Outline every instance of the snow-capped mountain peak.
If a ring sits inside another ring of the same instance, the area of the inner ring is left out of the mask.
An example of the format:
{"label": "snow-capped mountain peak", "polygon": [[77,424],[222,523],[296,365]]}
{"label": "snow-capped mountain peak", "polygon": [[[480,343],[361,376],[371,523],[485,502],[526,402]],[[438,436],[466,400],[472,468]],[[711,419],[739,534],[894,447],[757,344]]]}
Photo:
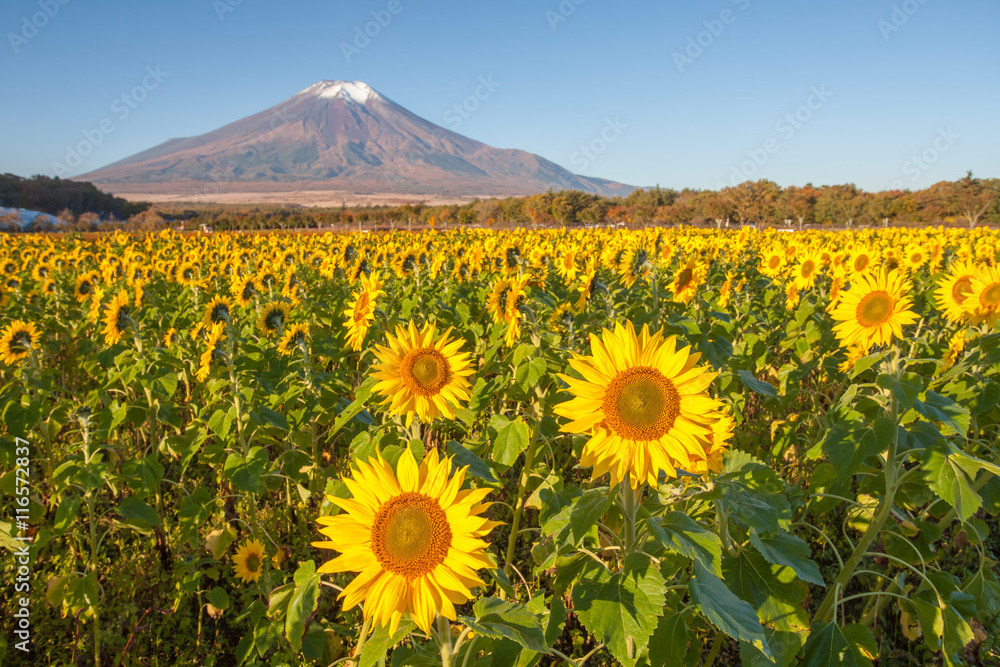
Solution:
{"label": "snow-capped mountain peak", "polygon": [[363,82],[357,81],[352,82],[344,81],[323,81],[314,84],[300,93],[314,95],[321,98],[335,98],[339,97],[363,104],[379,94]]}

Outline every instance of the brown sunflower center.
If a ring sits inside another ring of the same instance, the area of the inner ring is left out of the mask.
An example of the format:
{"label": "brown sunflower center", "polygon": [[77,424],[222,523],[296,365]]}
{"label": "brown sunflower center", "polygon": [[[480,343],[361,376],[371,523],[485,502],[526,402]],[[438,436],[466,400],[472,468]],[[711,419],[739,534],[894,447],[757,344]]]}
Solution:
{"label": "brown sunflower center", "polygon": [[856,316],[858,321],[862,326],[869,327],[880,325],[886,322],[892,314],[894,302],[890,294],[883,290],[874,291],[862,298],[857,307]]}
{"label": "brown sunflower center", "polygon": [[800,270],[800,274],[803,278],[807,278],[811,277],[815,270],[816,266],[814,260],[806,260],[802,265]]}
{"label": "brown sunflower center", "polygon": [[770,269],[775,269],[779,266],[780,262],[780,257],[776,256],[772,256],[769,260],[768,264]]}
{"label": "brown sunflower center", "polygon": [[452,541],[452,532],[445,513],[437,500],[416,492],[406,492],[392,498],[381,506],[374,517],[371,532],[372,551],[379,562],[387,571],[412,579],[428,573],[444,560]]}
{"label": "brown sunflower center", "polygon": [[972,291],[971,282],[971,277],[967,276],[963,276],[954,283],[952,287],[952,297],[957,304],[961,305],[965,300],[968,294]]}
{"label": "brown sunflower center", "polygon": [[984,307],[992,309],[1000,305],[1000,283],[993,283],[984,289],[980,297],[980,302]]}
{"label": "brown sunflower center", "polygon": [[867,268],[870,263],[870,258],[866,255],[861,255],[854,259],[854,269],[859,272]]}
{"label": "brown sunflower center", "polygon": [[245,564],[244,564],[247,571],[252,574],[256,573],[260,570],[261,564],[261,558],[255,553],[251,553],[246,556]]}
{"label": "brown sunflower center", "polygon": [[681,291],[691,283],[693,279],[693,270],[689,267],[682,270],[679,274],[676,281],[677,291]]}
{"label": "brown sunflower center", "polygon": [[447,360],[439,351],[432,348],[421,348],[409,351],[404,358],[401,365],[401,374],[404,383],[412,392],[425,397],[437,395],[449,381],[451,377],[450,369]]}
{"label": "brown sunflower center", "polygon": [[672,429],[680,409],[680,396],[673,384],[658,370],[647,367],[635,367],[626,370],[615,377],[608,386],[602,406],[608,426],[616,434],[625,439],[641,441],[657,440]]}

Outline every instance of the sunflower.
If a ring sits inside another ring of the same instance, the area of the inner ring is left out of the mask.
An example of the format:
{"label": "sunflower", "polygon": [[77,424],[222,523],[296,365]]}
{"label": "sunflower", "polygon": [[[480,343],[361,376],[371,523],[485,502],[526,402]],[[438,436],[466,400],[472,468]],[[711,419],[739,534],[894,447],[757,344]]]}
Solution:
{"label": "sunflower", "polygon": [[250,540],[241,547],[232,558],[236,575],[245,583],[257,582],[262,573],[265,560],[265,547],[263,543],[257,540]]}
{"label": "sunflower", "polygon": [[718,307],[724,309],[728,307],[732,294],[732,287],[734,276],[733,272],[730,271],[726,273],[726,279],[720,289],[717,301]]}
{"label": "sunflower", "polygon": [[81,274],[76,278],[74,291],[74,295],[77,301],[82,304],[91,296],[94,291],[95,285],[98,278],[98,273],[94,271],[90,271]]}
{"label": "sunflower", "polygon": [[577,263],[577,258],[580,253],[580,248],[576,245],[570,245],[563,250],[556,263],[556,270],[562,277],[567,285],[572,283],[575,279],[578,272]]}
{"label": "sunflower", "polygon": [[426,633],[431,632],[436,614],[456,621],[456,606],[473,598],[471,589],[485,584],[476,574],[477,569],[495,567],[487,553],[488,543],[483,539],[498,523],[481,516],[490,505],[481,502],[489,492],[488,488],[462,490],[467,466],[458,469],[452,476],[452,458],[439,459],[436,450],[430,449],[419,467],[410,449],[405,449],[395,470],[380,456],[356,462],[353,477],[343,479],[353,497],[347,500],[327,495],[328,500],[345,511],[339,515],[319,517],[320,532],[328,541],[313,542],[313,547],[341,552],[316,570],[320,573],[358,572],[357,576],[345,587],[339,597],[344,599],[344,611],[364,602],[363,616],[394,633],[406,613]]}
{"label": "sunflower", "polygon": [[246,307],[251,304],[253,299],[257,294],[257,288],[253,275],[243,275],[235,278],[230,286],[230,291],[237,304],[242,307]]}
{"label": "sunflower", "polygon": [[257,322],[257,329],[269,335],[276,333],[280,333],[289,316],[289,305],[279,302],[270,302],[262,310]]}
{"label": "sunflower", "polygon": [[549,316],[549,323],[553,330],[561,333],[565,333],[571,331],[574,325],[574,309],[567,303],[560,303]]}
{"label": "sunflower", "polygon": [[794,284],[800,292],[807,289],[813,285],[819,273],[821,265],[819,257],[813,254],[806,254],[796,266],[793,270]]}
{"label": "sunflower", "polygon": [[968,315],[963,305],[972,290],[972,279],[978,274],[978,269],[974,264],[967,262],[957,262],[952,264],[947,275],[937,283],[938,287],[935,293],[939,307],[944,311],[944,315],[948,320],[956,323],[964,321]]}
{"label": "sunflower", "polygon": [[37,348],[40,338],[39,334],[34,324],[19,320],[15,320],[5,328],[0,336],[0,352],[5,363],[12,366],[29,356],[31,350]]}
{"label": "sunflower", "polygon": [[436,338],[436,325],[428,324],[418,331],[412,319],[407,326],[397,325],[395,337],[387,332],[388,347],[376,346],[375,354],[381,363],[375,365],[374,377],[381,381],[373,388],[385,397],[381,405],[389,405],[390,415],[406,415],[407,427],[416,414],[423,422],[431,422],[440,415],[453,420],[455,415],[451,405],[470,400],[471,385],[467,379],[473,372],[469,367],[469,353],[460,351],[464,339],[449,339],[451,327]]}
{"label": "sunflower", "polygon": [[377,297],[386,293],[381,289],[383,285],[376,277],[370,278],[362,273],[361,278],[361,287],[355,297],[354,301],[350,302],[344,313],[346,319],[345,326],[348,330],[347,341],[353,350],[358,351],[362,349],[364,339],[375,316]]}
{"label": "sunflower", "polygon": [[278,344],[277,349],[283,355],[290,355],[299,350],[300,346],[305,343],[309,330],[309,325],[305,323],[295,323],[286,330]]}
{"label": "sunflower", "polygon": [[647,325],[638,336],[631,322],[616,324],[614,333],[605,329],[601,337],[591,335],[592,356],[575,355],[570,364],[584,379],[560,375],[574,398],[556,407],[554,412],[571,420],[561,428],[565,432],[590,434],[590,438],[584,447],[580,463],[593,467],[593,478],[610,473],[612,486],[627,478],[634,489],[644,482],[656,487],[660,470],[673,478],[678,468],[693,472],[705,469],[713,459],[705,454],[712,449],[713,424],[722,418],[719,402],[708,396],[707,389],[717,374],[704,367],[696,366],[701,356],[687,347],[677,350],[675,336],[663,340],[661,331],[651,336]]}
{"label": "sunflower", "polygon": [[694,257],[690,257],[680,269],[671,283],[671,289],[673,293],[673,300],[680,303],[688,303],[693,297],[697,291],[697,288],[705,281],[706,270],[705,266],[698,262]]}
{"label": "sunflower", "polygon": [[125,290],[121,290],[111,301],[108,305],[104,315],[104,319],[105,327],[103,331],[105,335],[105,343],[110,346],[119,342],[124,334],[130,321],[129,314],[129,299],[128,294]]}
{"label": "sunflower", "polygon": [[501,278],[496,281],[490,294],[487,298],[487,309],[496,323],[506,323],[505,344],[511,347],[520,337],[521,307],[526,297],[525,288],[529,280],[529,276],[520,276],[516,278]]}
{"label": "sunflower", "polygon": [[985,321],[991,328],[1000,318],[1000,270],[995,266],[988,266],[982,268],[972,280],[970,293],[963,305],[971,323],[975,325]]}
{"label": "sunflower", "polygon": [[761,256],[761,260],[758,268],[761,273],[772,278],[777,278],[781,275],[786,263],[785,250],[777,246],[772,246]]}
{"label": "sunflower", "polygon": [[904,274],[896,270],[885,272],[882,268],[869,273],[853,276],[851,288],[841,293],[837,307],[831,311],[831,317],[839,323],[832,328],[844,347],[859,345],[866,350],[877,344],[887,344],[894,336],[902,338],[902,326],[915,322],[918,316],[910,309],[912,302],[909,296],[910,285]]}
{"label": "sunflower", "polygon": [[175,278],[177,282],[184,286],[190,286],[194,287],[198,286],[200,277],[200,267],[196,262],[188,261],[180,264],[177,269]]}
{"label": "sunflower", "polygon": [[229,322],[231,311],[231,302],[226,296],[215,296],[206,307],[202,320],[207,327],[219,322]]}
{"label": "sunflower", "polygon": [[582,313],[586,307],[587,303],[601,286],[598,279],[598,266],[596,258],[591,258],[587,263],[582,275],[581,292],[575,306],[577,312]]}
{"label": "sunflower", "polygon": [[966,330],[960,330],[953,335],[949,342],[949,347],[944,359],[942,361],[938,372],[942,373],[953,367],[965,348],[965,342]]}
{"label": "sunflower", "polygon": [[878,259],[877,253],[868,248],[862,247],[856,247],[852,253],[849,263],[849,267],[852,272],[856,274],[863,274],[869,271]]}
{"label": "sunflower", "polygon": [[[226,328],[222,322],[218,322],[213,325],[209,331],[206,342],[206,347],[200,358],[200,365],[196,375],[196,379],[201,382],[207,379],[211,371],[211,366],[214,361],[224,356],[224,353],[221,348],[221,342]],[[204,328],[204,324],[199,325]]]}
{"label": "sunflower", "polygon": [[622,256],[621,261],[618,267],[618,273],[621,281],[627,287],[631,287],[638,281],[645,278],[648,273],[649,268],[648,259],[648,254],[645,248],[641,246],[637,246],[627,250]]}
{"label": "sunflower", "polygon": [[180,336],[179,335],[174,327],[170,327],[164,336],[163,341],[163,346],[169,348],[179,344],[180,340]]}

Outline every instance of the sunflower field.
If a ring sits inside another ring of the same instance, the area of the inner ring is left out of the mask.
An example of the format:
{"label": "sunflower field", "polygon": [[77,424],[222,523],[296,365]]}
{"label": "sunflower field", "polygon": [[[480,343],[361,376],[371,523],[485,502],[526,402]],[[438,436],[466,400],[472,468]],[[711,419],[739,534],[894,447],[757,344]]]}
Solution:
{"label": "sunflower field", "polygon": [[786,233],[676,227],[643,229],[461,230],[376,234],[195,234],[0,236],[0,359],[0,573],[3,583],[0,665],[306,665],[492,667],[635,665],[1000,665],[1000,268],[1000,233],[986,229],[893,229]]}

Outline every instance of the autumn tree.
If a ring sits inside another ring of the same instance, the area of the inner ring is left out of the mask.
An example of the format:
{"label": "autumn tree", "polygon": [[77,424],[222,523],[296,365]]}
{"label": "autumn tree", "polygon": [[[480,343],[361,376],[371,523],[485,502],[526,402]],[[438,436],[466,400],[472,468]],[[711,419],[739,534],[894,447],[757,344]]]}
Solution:
{"label": "autumn tree", "polygon": [[730,203],[739,221],[743,223],[759,224],[774,216],[776,202],[781,190],[777,184],[767,179],[763,179],[756,181],[746,181],[738,185],[725,188],[721,193]]}
{"label": "autumn tree", "polygon": [[843,222],[846,228],[851,228],[858,217],[862,214],[866,200],[863,191],[852,183],[824,187],[817,198],[816,205],[816,217],[820,220],[834,222]]}
{"label": "autumn tree", "polygon": [[973,177],[973,173],[969,170],[965,177],[951,185],[948,189],[947,202],[952,212],[966,219],[969,223],[970,229],[975,227],[978,222],[988,211],[998,196],[997,186]]}
{"label": "autumn tree", "polygon": [[801,231],[807,219],[814,217],[814,211],[820,192],[810,184],[802,187],[789,186],[780,193],[777,199],[776,208],[779,218],[797,220],[799,230]]}

